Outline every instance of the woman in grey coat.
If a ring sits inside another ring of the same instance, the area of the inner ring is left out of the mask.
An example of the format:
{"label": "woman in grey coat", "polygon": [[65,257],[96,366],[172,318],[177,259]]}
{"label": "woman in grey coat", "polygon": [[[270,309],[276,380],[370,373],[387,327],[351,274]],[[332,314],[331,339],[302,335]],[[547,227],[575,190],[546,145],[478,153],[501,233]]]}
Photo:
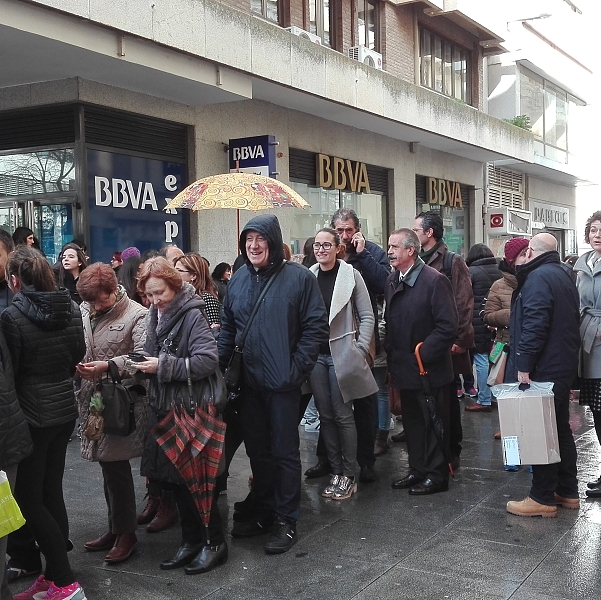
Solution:
{"label": "woman in grey coat", "polygon": [[[589,405],[593,415],[595,428],[598,439],[601,444],[601,259],[601,211],[596,211],[587,221],[585,227],[585,242],[591,245],[592,250],[580,256],[574,267],[577,272],[577,285],[580,297],[581,323],[580,330],[582,342],[580,400],[581,404]],[[601,477],[589,483],[586,493],[588,497],[601,498]]]}
{"label": "woman in grey coat", "polygon": [[355,463],[357,448],[357,438],[352,401],[375,393],[379,389],[368,364],[368,359],[373,362],[374,315],[368,291],[360,274],[349,264],[337,258],[339,252],[343,247],[338,233],[329,227],[317,232],[313,246],[317,263],[310,268],[316,277],[329,317],[329,342],[320,347],[318,360],[310,376],[310,380],[316,404],[320,417],[321,431],[332,470],[332,479],[321,495],[336,500],[345,500],[358,490],[355,480]]}

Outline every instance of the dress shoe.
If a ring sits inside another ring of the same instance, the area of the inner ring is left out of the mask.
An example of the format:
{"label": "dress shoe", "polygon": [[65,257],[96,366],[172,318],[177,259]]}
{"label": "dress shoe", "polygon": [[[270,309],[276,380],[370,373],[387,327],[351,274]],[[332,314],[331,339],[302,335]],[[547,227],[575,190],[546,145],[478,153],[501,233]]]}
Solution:
{"label": "dress shoe", "polygon": [[306,478],[310,479],[315,478],[319,478],[331,474],[331,467],[328,461],[320,459],[314,466],[306,470],[304,474]]}
{"label": "dress shoe", "polygon": [[593,489],[601,486],[601,476],[595,480],[587,483],[587,488],[589,489]]}
{"label": "dress shoe", "polygon": [[147,502],[144,508],[141,513],[137,517],[137,522],[139,525],[146,524],[150,523],[155,517],[160,504],[161,497],[153,495],[147,494]]}
{"label": "dress shoe", "polygon": [[421,482],[422,478],[412,474],[409,474],[404,477],[398,480],[393,481],[391,485],[392,489],[404,489],[409,488]]}
{"label": "dress shoe", "polygon": [[587,497],[592,498],[601,498],[601,486],[598,486],[600,487],[589,489],[587,489],[585,493],[586,493]]}
{"label": "dress shoe", "polygon": [[85,549],[92,552],[97,551],[109,550],[113,547],[118,536],[108,531],[98,538],[94,540],[86,542],[84,545]]}
{"label": "dress shoe", "polygon": [[528,496],[521,501],[508,501],[506,508],[507,512],[519,516],[527,517],[538,516],[546,518],[552,518],[557,517],[557,505],[552,506],[541,504],[537,502]]}
{"label": "dress shoe", "polygon": [[392,435],[390,439],[394,442],[406,442],[406,435],[404,430],[396,434]]}
{"label": "dress shoe", "polygon": [[555,492],[554,497],[556,504],[568,509],[579,509],[580,505],[580,501],[579,498],[569,498],[561,496],[556,493]]}
{"label": "dress shoe", "polygon": [[149,533],[156,533],[166,529],[175,523],[178,519],[179,514],[175,500],[174,492],[164,490],[161,496],[159,505],[156,514],[145,530]]}
{"label": "dress shoe", "polygon": [[203,544],[197,544],[183,543],[172,558],[161,563],[160,565],[160,569],[165,570],[170,570],[179,568],[190,564],[203,548]]}
{"label": "dress shoe", "polygon": [[472,412],[481,412],[490,413],[491,411],[491,406],[489,405],[483,405],[476,402],[476,403],[470,405],[466,405],[464,408],[465,411]]}
{"label": "dress shoe", "polygon": [[441,492],[445,492],[448,491],[448,481],[437,483],[428,478],[410,488],[408,492],[411,495],[429,495]]}
{"label": "dress shoe", "polygon": [[187,575],[193,575],[207,572],[211,570],[215,567],[226,562],[228,558],[228,548],[226,543],[222,542],[221,544],[212,546],[204,545],[200,551],[194,559],[184,570]]}
{"label": "dress shoe", "polygon": [[138,543],[136,535],[134,532],[118,535],[113,547],[103,560],[110,564],[114,564],[122,562],[128,559],[138,548]]}
{"label": "dress shoe", "polygon": [[359,481],[363,483],[369,483],[377,481],[377,476],[372,466],[363,465],[360,470]]}

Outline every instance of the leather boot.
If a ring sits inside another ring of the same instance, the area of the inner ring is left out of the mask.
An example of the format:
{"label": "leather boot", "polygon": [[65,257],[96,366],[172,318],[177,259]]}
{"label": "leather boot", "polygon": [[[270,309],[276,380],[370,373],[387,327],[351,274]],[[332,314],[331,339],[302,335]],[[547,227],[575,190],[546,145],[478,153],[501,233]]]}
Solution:
{"label": "leather boot", "polygon": [[138,549],[138,543],[136,535],[134,532],[118,535],[114,545],[110,552],[105,557],[105,562],[113,564],[125,561]]}
{"label": "leather boot", "polygon": [[111,549],[114,545],[118,536],[108,531],[95,540],[89,541],[84,544],[85,549],[92,552],[97,551],[107,550]]}
{"label": "leather boot", "polygon": [[178,512],[173,492],[163,490],[158,508],[155,516],[147,527],[147,531],[150,533],[156,533],[164,530],[174,524],[178,519]]}
{"label": "leather boot", "polygon": [[142,511],[137,517],[137,523],[141,525],[150,523],[156,515],[160,502],[162,496],[152,494],[150,490],[146,494],[147,501],[146,505]]}
{"label": "leather boot", "polygon": [[378,429],[376,433],[376,439],[374,447],[374,456],[380,456],[384,454],[389,450],[389,446],[387,441],[389,434],[389,430],[384,430]]}
{"label": "leather boot", "polygon": [[184,568],[185,574],[190,575],[198,574],[207,572],[211,570],[215,567],[226,562],[228,558],[228,548],[224,540],[221,544],[214,546],[205,545],[190,564]]}

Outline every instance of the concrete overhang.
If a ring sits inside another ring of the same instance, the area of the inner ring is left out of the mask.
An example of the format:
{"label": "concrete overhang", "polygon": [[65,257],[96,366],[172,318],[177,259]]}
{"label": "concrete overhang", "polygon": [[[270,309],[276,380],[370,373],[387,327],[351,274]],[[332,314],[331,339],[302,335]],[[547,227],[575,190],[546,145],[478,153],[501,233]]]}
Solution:
{"label": "concrete overhang", "polygon": [[593,183],[590,177],[586,177],[582,175],[582,169],[565,164],[560,165],[536,154],[534,163],[526,163],[509,159],[499,160],[493,161],[495,166],[504,167],[526,174],[533,177],[570,187],[575,187],[579,185]]}

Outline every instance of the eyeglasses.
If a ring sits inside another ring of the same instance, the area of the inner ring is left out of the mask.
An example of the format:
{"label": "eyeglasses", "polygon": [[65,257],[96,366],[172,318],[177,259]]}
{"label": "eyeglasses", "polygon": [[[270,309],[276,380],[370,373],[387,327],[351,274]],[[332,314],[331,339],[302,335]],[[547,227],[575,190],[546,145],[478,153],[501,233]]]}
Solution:
{"label": "eyeglasses", "polygon": [[423,231],[424,231],[424,229],[420,227],[421,228],[413,228],[412,231],[418,233],[416,232]]}
{"label": "eyeglasses", "polygon": [[333,247],[333,243],[329,242],[320,243],[316,242],[314,243],[313,244],[313,248],[315,251],[319,251],[321,247],[325,250],[329,250]]}

